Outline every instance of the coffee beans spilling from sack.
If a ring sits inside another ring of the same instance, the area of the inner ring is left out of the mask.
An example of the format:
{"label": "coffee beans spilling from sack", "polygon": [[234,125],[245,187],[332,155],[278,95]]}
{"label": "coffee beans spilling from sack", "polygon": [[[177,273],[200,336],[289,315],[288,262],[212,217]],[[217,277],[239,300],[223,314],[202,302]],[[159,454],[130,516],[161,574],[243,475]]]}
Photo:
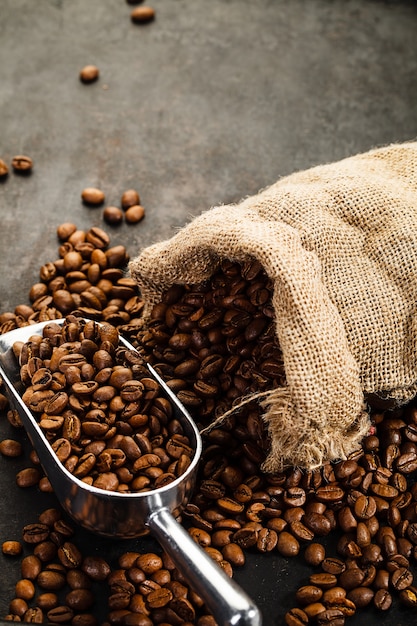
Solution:
{"label": "coffee beans spilling from sack", "polygon": [[127,492],[138,492],[160,487],[173,481],[188,468],[194,452],[180,422],[173,417],[172,404],[161,395],[159,384],[151,376],[136,352],[120,345],[118,328],[106,323],[99,324],[69,315],[64,324],[59,325],[52,322],[44,327],[42,335],[33,335],[27,343],[15,343],[13,349],[20,364],[20,377],[26,387],[22,399],[35,417],[60,462],[76,477],[96,487],[112,491]]}
{"label": "coffee beans spilling from sack", "polygon": [[[311,575],[294,588],[294,606],[284,617],[277,608],[276,620],[284,620],[287,625],[354,623],[354,614],[371,606],[381,612],[400,602],[410,615],[417,602],[417,588],[413,585],[417,552],[417,490],[413,484],[417,463],[417,408],[414,402],[394,410],[372,413],[373,432],[364,438],[362,445],[344,461],[324,464],[319,471],[303,471],[295,467],[271,474],[261,470],[269,445],[261,408],[256,399],[242,404],[249,388],[254,395],[283,382],[285,374],[272,326],[270,284],[260,266],[250,261],[241,264],[224,261],[211,279],[203,283],[169,287],[152,309],[149,324],[143,325],[141,296],[134,294],[137,312],[126,313],[126,300],[119,301],[122,315],[113,309],[112,323],[150,360],[189,409],[204,431],[204,449],[194,496],[183,511],[182,521],[194,539],[230,574],[245,564],[247,553],[280,554],[284,559],[303,558],[311,567]],[[195,623],[199,626],[212,626],[213,619],[164,554],[123,553],[116,564],[99,568],[106,580],[93,583],[110,586],[107,621],[110,625]],[[8,314],[4,329],[38,320],[38,309],[25,318],[18,313]],[[6,619],[18,621],[24,615],[21,594],[21,584]],[[73,624],[95,624],[94,606],[73,617]],[[68,616],[74,605],[64,600],[54,614],[42,615],[43,621],[58,621],[61,611]],[[40,316],[48,318],[65,315],[49,299]],[[24,600],[38,616],[52,599]],[[55,554],[46,569],[60,570],[62,565]],[[19,429],[19,421],[14,411],[7,412],[11,425]],[[107,307],[93,309],[95,319],[104,319]],[[9,440],[3,448],[17,454],[19,448]],[[329,550],[327,538],[337,536],[336,549]],[[31,455],[32,470],[40,469],[35,455]],[[41,550],[52,550],[49,539],[44,540]],[[54,293],[48,280],[44,282],[48,295]],[[27,481],[20,486],[33,488],[38,482]],[[36,589],[45,575],[32,579]],[[59,260],[58,275],[67,276]],[[245,333],[254,320],[253,335]],[[87,312],[77,309],[74,315],[82,317]],[[116,305],[108,290],[107,302]],[[86,262],[87,279],[91,256]],[[65,289],[71,294],[71,279]],[[24,528],[24,537],[33,536]],[[256,298],[248,290],[258,291]],[[75,547],[76,537],[69,539]],[[6,411],[5,397],[1,407]]]}
{"label": "coffee beans spilling from sack", "polygon": [[273,309],[271,305],[272,285],[259,263],[251,260],[242,265],[225,260],[211,279],[201,284],[189,285],[173,285],[153,308],[146,328],[138,334],[139,348],[167,381],[182,402],[192,410],[196,418],[210,425],[216,417],[220,417],[244,396],[279,387],[285,383],[285,377],[282,356],[275,333]]}

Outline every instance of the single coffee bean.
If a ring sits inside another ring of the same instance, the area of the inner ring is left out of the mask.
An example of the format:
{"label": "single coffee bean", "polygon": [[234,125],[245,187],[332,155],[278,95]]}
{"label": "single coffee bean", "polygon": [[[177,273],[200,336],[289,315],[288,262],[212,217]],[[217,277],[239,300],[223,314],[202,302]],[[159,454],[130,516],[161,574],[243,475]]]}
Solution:
{"label": "single coffee bean", "polygon": [[346,568],[346,564],[341,560],[336,558],[329,557],[324,559],[321,565],[323,570],[328,573],[333,574],[337,576],[344,572]]}
{"label": "single coffee bean", "polygon": [[26,601],[30,600],[34,597],[35,593],[35,587],[33,582],[29,579],[21,579],[16,583],[15,588],[15,594],[17,598],[21,598]]}
{"label": "single coffee bean", "polygon": [[356,587],[348,592],[347,597],[349,599],[353,602],[358,609],[363,608],[371,603],[373,599],[375,591],[369,587]]}
{"label": "single coffee bean", "polygon": [[103,581],[107,578],[110,573],[111,569],[109,565],[105,559],[101,557],[94,557],[86,557],[84,558],[81,566],[81,570],[86,574],[94,581]]}
{"label": "single coffee bean", "polygon": [[417,606],[417,589],[412,587],[400,591],[399,596],[401,603],[406,606],[415,609]]}
{"label": "single coffee bean", "polygon": [[58,549],[57,555],[60,561],[65,567],[69,569],[76,568],[80,567],[82,560],[82,555],[80,551],[74,543],[68,542],[64,542]]}
{"label": "single coffee bean", "polygon": [[154,9],[148,6],[142,6],[134,9],[131,13],[131,20],[136,24],[145,24],[155,19],[155,13]]}
{"label": "single coffee bean", "polygon": [[285,557],[289,557],[298,555],[300,550],[300,544],[294,536],[288,532],[284,530],[278,535],[277,549],[280,554]]}
{"label": "single coffee bean", "polygon": [[117,207],[113,206],[106,206],[103,211],[103,217],[104,221],[110,225],[118,225],[122,223],[124,218],[123,211]]}
{"label": "single coffee bean", "polygon": [[19,441],[12,439],[5,439],[0,442],[0,454],[7,457],[18,457],[22,455],[22,445]]}
{"label": "single coffee bean", "polygon": [[39,523],[24,525],[22,535],[24,541],[29,544],[37,544],[43,542],[48,538],[50,531],[49,527],[45,524]]}
{"label": "single coffee bean", "polygon": [[36,580],[37,584],[39,587],[48,591],[57,591],[63,588],[66,581],[65,576],[62,572],[50,570],[46,569],[40,572]]}
{"label": "single coffee bean", "polygon": [[28,608],[28,609],[23,616],[22,621],[30,623],[43,623],[44,619],[44,616],[42,611],[39,607],[35,607],[33,608]]}
{"label": "single coffee bean", "polygon": [[45,592],[38,595],[36,599],[36,605],[43,611],[47,611],[58,606],[59,602],[58,595],[52,592]]}
{"label": "single coffee bean", "polygon": [[81,82],[86,83],[91,83],[96,81],[99,77],[99,69],[97,66],[93,65],[86,65],[81,69],[79,77],[80,77]]}
{"label": "single coffee bean", "polygon": [[320,601],[323,596],[323,589],[315,585],[306,585],[299,588],[296,593],[296,598],[299,603],[303,605],[311,604],[311,603]]}
{"label": "single coffee bean", "polygon": [[337,583],[337,577],[333,574],[328,573],[324,572],[325,573],[319,573],[310,575],[309,580],[310,584],[319,587],[323,589],[328,589],[335,586]]}
{"label": "single coffee bean", "polygon": [[304,626],[308,624],[309,620],[308,616],[302,609],[298,608],[293,608],[288,611],[285,615],[284,619],[287,626]]}
{"label": "single coffee bean", "polygon": [[408,568],[404,567],[400,567],[394,571],[391,576],[391,583],[394,589],[401,591],[412,585],[413,581],[413,574]]}
{"label": "single coffee bean", "polygon": [[233,566],[240,567],[244,565],[246,560],[245,555],[241,547],[237,544],[232,542],[226,545],[222,548],[222,553],[225,559],[230,562]]}
{"label": "single coffee bean", "polygon": [[379,610],[386,611],[391,607],[392,601],[392,596],[387,590],[383,589],[378,589],[375,594],[373,600],[374,606]]}
{"label": "single coffee bean", "polygon": [[318,543],[313,542],[307,546],[304,552],[304,558],[307,563],[313,566],[317,566],[321,564],[325,558],[325,549],[323,545]]}
{"label": "single coffee bean", "polygon": [[342,612],[338,609],[329,608],[317,615],[317,624],[321,626],[344,626],[345,622],[345,617]]}
{"label": "single coffee bean", "polygon": [[33,162],[31,158],[27,156],[23,155],[15,155],[12,160],[12,166],[15,172],[19,174],[26,174],[30,173],[33,167]]}
{"label": "single coffee bean", "polygon": [[93,605],[95,601],[95,597],[92,591],[88,589],[74,589],[69,592],[65,597],[65,602],[66,606],[75,611],[88,611]]}
{"label": "single coffee bean", "polygon": [[94,206],[101,205],[105,199],[105,195],[103,191],[97,188],[92,187],[88,187],[83,190],[81,194],[82,199],[85,204]]}
{"label": "single coffee bean", "polygon": [[21,563],[21,574],[23,578],[31,580],[36,580],[37,577],[42,570],[42,562],[40,558],[33,554],[34,555],[28,555],[24,557]]}
{"label": "single coffee bean", "polygon": [[69,606],[61,605],[63,606],[58,606],[51,609],[47,612],[47,617],[49,622],[53,624],[66,624],[70,623],[74,615],[73,611]]}
{"label": "single coffee bean", "polygon": [[9,556],[19,556],[22,552],[22,546],[20,542],[15,540],[11,540],[7,541],[4,541],[2,545],[2,553]]}
{"label": "single coffee bean", "polygon": [[123,192],[121,199],[121,207],[125,212],[129,207],[141,204],[140,203],[140,197],[138,192],[134,189],[128,189]]}
{"label": "single coffee bean", "polygon": [[124,215],[126,222],[130,224],[134,224],[140,222],[144,218],[145,214],[145,210],[143,206],[139,205],[134,205],[125,210],[125,215]]}

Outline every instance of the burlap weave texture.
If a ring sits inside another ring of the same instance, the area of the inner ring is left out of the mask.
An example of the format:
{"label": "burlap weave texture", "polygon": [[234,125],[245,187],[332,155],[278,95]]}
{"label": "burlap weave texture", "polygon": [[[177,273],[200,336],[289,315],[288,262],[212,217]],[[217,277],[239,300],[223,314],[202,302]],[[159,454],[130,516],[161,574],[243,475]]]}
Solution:
{"label": "burlap weave texture", "polygon": [[271,437],[271,449],[264,467],[267,471],[277,471],[290,464],[309,469],[317,468],[326,460],[342,459],[358,448],[370,425],[364,399],[370,394],[390,399],[397,404],[405,403],[417,393],[417,362],[416,358],[417,324],[415,315],[417,292],[417,142],[392,145],[284,177],[263,191],[236,204],[214,207],[195,218],[169,239],[145,248],[130,264],[131,275],[137,282],[149,312],[164,290],[175,283],[196,283],[210,277],[221,259],[243,261],[253,257],[259,260],[274,284],[273,302],[277,336],[283,355],[287,387],[270,391],[261,403]]}

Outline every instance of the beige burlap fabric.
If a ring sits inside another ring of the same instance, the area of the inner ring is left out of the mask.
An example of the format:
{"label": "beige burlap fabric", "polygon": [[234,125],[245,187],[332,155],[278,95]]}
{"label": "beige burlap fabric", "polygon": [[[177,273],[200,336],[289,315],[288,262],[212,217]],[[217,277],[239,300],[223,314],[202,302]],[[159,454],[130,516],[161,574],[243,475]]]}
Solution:
{"label": "beige burlap fabric", "polygon": [[368,393],[402,404],[412,398],[417,390],[417,319],[415,314],[417,298],[417,142],[385,147],[285,177],[262,192],[235,205],[215,207],[198,216],[170,239],[146,248],[130,264],[131,275],[137,281],[149,311],[165,289],[174,283],[197,283],[210,276],[221,258],[241,261],[253,256],[258,259],[274,283],[273,303],[276,315],[276,332],[283,354],[287,385],[283,388],[270,391],[261,403],[271,437],[271,449],[264,469],[274,472],[289,464],[309,469],[318,467],[326,460],[342,459],[357,448],[370,427],[364,399]]}

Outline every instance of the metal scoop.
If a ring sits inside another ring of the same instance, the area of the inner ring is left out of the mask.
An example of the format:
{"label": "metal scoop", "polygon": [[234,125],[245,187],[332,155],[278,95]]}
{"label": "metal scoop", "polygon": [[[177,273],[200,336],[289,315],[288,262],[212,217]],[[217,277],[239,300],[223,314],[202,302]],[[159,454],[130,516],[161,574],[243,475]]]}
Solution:
{"label": "metal scoop", "polygon": [[[63,509],[78,523],[89,530],[104,536],[127,538],[137,537],[151,531],[191,585],[204,601],[220,626],[257,626],[261,624],[261,617],[258,608],[241,588],[208,556],[175,519],[190,497],[195,483],[197,469],[202,450],[202,441],[198,430],[191,417],[173,393],[152,367],[148,365],[150,375],[158,382],[163,393],[172,405],[175,416],[181,423],[195,453],[191,463],[186,472],[169,484],[148,492],[134,493],[121,493],[108,491],[88,485],[72,475],[57,458],[36,420],[21,398],[23,387],[20,381],[20,369],[13,352],[13,344],[18,341],[25,342],[33,335],[41,335],[47,321],[13,330],[0,336],[0,373],[12,404],[18,411],[24,426]],[[135,350],[122,336],[119,341],[129,350]],[[65,320],[52,320],[58,324],[63,324]]]}

